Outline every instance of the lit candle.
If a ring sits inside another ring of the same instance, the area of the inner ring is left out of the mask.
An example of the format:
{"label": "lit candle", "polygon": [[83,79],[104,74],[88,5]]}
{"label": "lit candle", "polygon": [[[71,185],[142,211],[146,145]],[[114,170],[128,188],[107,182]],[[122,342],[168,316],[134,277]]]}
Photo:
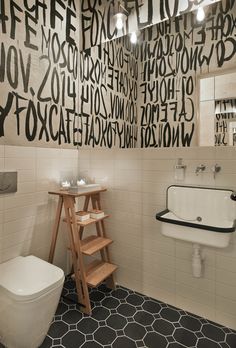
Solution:
{"label": "lit candle", "polygon": [[82,179],[77,181],[77,186],[81,186],[86,184],[85,180]]}
{"label": "lit candle", "polygon": [[65,189],[67,189],[71,186],[69,181],[63,181],[61,184],[61,189],[67,190]]}

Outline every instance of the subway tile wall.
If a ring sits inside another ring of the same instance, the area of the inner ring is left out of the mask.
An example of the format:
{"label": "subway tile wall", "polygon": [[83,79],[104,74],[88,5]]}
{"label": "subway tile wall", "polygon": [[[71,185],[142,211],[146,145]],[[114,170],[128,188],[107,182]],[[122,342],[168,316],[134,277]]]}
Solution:
{"label": "subway tile wall", "polygon": [[[78,168],[78,154],[77,150],[70,150],[32,147],[4,146],[0,146],[0,171],[17,171],[18,175],[18,189],[17,193],[0,195],[0,263],[19,255],[25,255],[32,254],[44,259],[48,259],[51,238],[52,226],[54,221],[57,198],[48,194],[48,191],[59,187],[60,180],[66,177],[76,177]],[[66,271],[68,264],[68,258],[66,246],[67,242],[63,231],[65,227],[61,226],[55,256],[55,263]]]}
{"label": "subway tile wall", "polygon": [[[103,194],[102,204],[111,217],[106,222],[108,234],[114,241],[111,248],[113,261],[119,265],[116,277],[117,283],[207,318],[232,328],[236,329],[236,235],[232,239],[228,248],[222,249],[202,247],[202,254],[204,258],[204,275],[201,279],[193,278],[191,268],[192,244],[176,240],[160,235],[160,224],[155,218],[155,213],[165,208],[165,194],[168,186],[177,183],[236,189],[236,148],[230,147],[225,148],[203,147],[201,148],[167,149],[97,150],[79,150],[79,174],[108,187],[108,191]],[[174,178],[174,167],[178,158],[182,158],[187,167],[185,178],[183,182],[176,182]],[[206,164],[206,171],[196,177],[195,170],[199,164]],[[217,163],[223,168],[214,178],[211,167]]]}

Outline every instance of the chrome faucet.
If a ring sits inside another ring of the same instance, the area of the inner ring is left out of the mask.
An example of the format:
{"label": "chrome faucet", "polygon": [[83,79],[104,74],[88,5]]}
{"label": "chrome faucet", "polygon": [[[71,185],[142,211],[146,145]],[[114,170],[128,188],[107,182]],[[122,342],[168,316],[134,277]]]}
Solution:
{"label": "chrome faucet", "polygon": [[197,165],[195,172],[196,176],[197,175],[201,172],[203,172],[206,168],[207,167],[203,164],[202,164],[198,166]]}

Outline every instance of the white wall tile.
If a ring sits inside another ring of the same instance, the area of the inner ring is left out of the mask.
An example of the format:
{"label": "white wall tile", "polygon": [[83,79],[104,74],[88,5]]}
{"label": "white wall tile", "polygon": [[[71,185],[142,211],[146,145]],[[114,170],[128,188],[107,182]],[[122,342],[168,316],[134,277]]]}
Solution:
{"label": "white wall tile", "polygon": [[209,306],[205,304],[203,304],[197,301],[191,300],[190,299],[183,296],[182,295],[181,293],[177,293],[176,298],[176,306],[185,310],[189,312],[206,318],[210,320],[215,321],[215,310],[214,306]]}
{"label": "white wall tile", "polygon": [[17,194],[25,194],[35,192],[35,181],[29,181],[27,182],[19,182],[17,188]]}
{"label": "white wall tile", "polygon": [[[2,161],[2,170],[18,170],[19,190],[17,194],[0,197],[0,263],[17,255],[34,254],[47,260],[50,244],[51,230],[54,220],[57,198],[48,194],[48,190],[57,188],[63,175],[78,177],[79,173],[99,181],[106,177],[109,190],[102,195],[102,202],[111,216],[106,222],[107,233],[114,241],[110,248],[112,260],[119,266],[115,280],[120,284],[161,300],[236,329],[236,272],[235,268],[236,252],[236,239],[232,238],[230,245],[226,249],[201,248],[204,259],[203,277],[199,279],[193,278],[191,269],[192,255],[192,245],[163,236],[160,232],[160,223],[155,218],[155,214],[166,207],[166,190],[169,185],[174,184],[174,166],[178,158],[183,158],[183,163],[187,165],[185,180],[179,184],[225,187],[236,188],[236,150],[231,148],[140,149],[132,150],[71,150],[32,148],[20,151],[21,147],[0,147],[0,170]],[[60,232],[60,239],[54,261],[65,270],[67,266],[67,254],[62,225]],[[214,179],[210,167],[218,162],[223,169]],[[201,162],[207,166],[206,172],[196,176],[195,169]]]}
{"label": "white wall tile", "polygon": [[15,146],[7,146],[6,144],[5,149],[5,157],[8,158],[35,158],[36,150],[36,148],[34,147]]}
{"label": "white wall tile", "polygon": [[[100,165],[97,159],[101,159],[104,171],[114,171],[114,184],[110,189],[112,198],[109,202],[109,211],[112,217],[107,221],[108,231],[114,240],[111,250],[112,254],[119,267],[117,278],[121,285],[136,289],[146,294],[180,307],[220,323],[229,322],[230,326],[236,328],[234,315],[228,309],[224,311],[219,302],[219,298],[229,301],[233,301],[236,290],[234,278],[235,271],[236,243],[233,238],[229,246],[223,250],[206,247],[201,248],[203,259],[203,278],[197,279],[192,276],[192,244],[179,241],[175,241],[160,234],[160,223],[155,218],[156,212],[163,210],[166,206],[166,190],[169,185],[176,184],[174,177],[174,166],[179,158],[183,158],[183,163],[187,165],[184,181],[176,183],[181,184],[217,187],[236,187],[236,150],[229,148],[225,149],[210,147],[194,148],[158,149],[128,150],[130,151],[114,150],[111,157],[107,151],[90,150],[92,155],[86,165],[91,175]],[[211,167],[217,163],[223,168],[214,180]],[[202,163],[206,165],[206,171],[197,176],[195,173],[196,167]],[[88,156],[82,152],[81,157],[82,163]],[[170,281],[169,288],[163,280]],[[220,296],[223,290],[226,297]],[[141,181],[141,193],[139,191]],[[137,208],[138,214],[134,214]],[[219,315],[222,309],[222,317]]]}
{"label": "white wall tile", "polygon": [[118,269],[115,274],[115,280],[117,283],[118,284],[123,284],[123,286],[130,288],[141,293],[143,293],[143,290],[142,275],[138,268],[134,273],[131,268],[127,268],[121,265]]}
{"label": "white wall tile", "polygon": [[0,198],[0,210],[1,212],[4,208],[4,196],[3,194]]}
{"label": "white wall tile", "polygon": [[0,158],[4,158],[5,154],[5,146],[4,145],[0,145]]}
{"label": "white wall tile", "polygon": [[[156,234],[155,237],[151,238],[149,238],[149,234],[148,233],[144,234],[142,245],[144,252],[152,252],[156,255],[157,252],[167,255],[172,256],[176,255],[175,254],[175,248],[174,241],[170,240],[169,242],[168,239],[161,238],[157,236],[158,232],[156,230]],[[155,259],[155,257],[154,255],[153,259]]]}
{"label": "white wall tile", "polygon": [[17,170],[22,169],[27,170],[31,170],[33,166],[34,168],[35,162],[34,164],[35,158],[32,157],[28,158],[24,158],[24,160],[21,159],[23,158],[16,157],[18,158],[12,157],[6,157],[5,160],[5,171]]}
{"label": "white wall tile", "polygon": [[[220,257],[223,256],[223,257],[232,258],[236,258],[236,245],[235,241],[236,233],[233,233],[231,236],[231,240],[229,246],[225,248],[219,249],[216,250],[216,255]],[[220,263],[220,260],[219,261]]]}
{"label": "white wall tile", "polygon": [[231,160],[235,160],[236,158],[236,147],[234,146],[219,147],[221,146],[215,148],[216,154],[216,159],[222,159],[227,160],[225,159]]}
{"label": "white wall tile", "polygon": [[[190,259],[184,259],[176,258],[176,261],[175,266],[176,264],[176,269],[182,272],[192,275],[192,263]],[[212,280],[214,280],[216,279],[215,268],[211,266],[210,266],[205,262],[203,262],[202,273],[204,278]]]}
{"label": "white wall tile", "polygon": [[220,311],[216,310],[215,317],[214,321],[219,322],[223,325],[230,328],[235,328],[236,326],[236,315],[232,315],[224,312],[225,311]]}
{"label": "white wall tile", "polygon": [[[50,244],[52,225],[54,220],[57,198],[49,196],[48,191],[58,187],[62,168],[63,169],[70,172],[75,178],[78,172],[78,154],[77,150],[67,150],[43,148],[8,146],[0,146],[0,170],[16,170],[18,173],[18,193],[5,195],[0,197],[0,261],[2,262],[19,255],[26,255],[32,253],[47,260]],[[57,255],[56,260],[65,270],[67,261],[65,256],[67,252],[66,246],[60,243],[60,251]]]}
{"label": "white wall tile", "polygon": [[32,239],[32,236],[34,232],[33,227],[32,225],[32,227],[24,230],[21,230],[15,233],[13,233],[9,235],[4,236],[1,240],[1,245],[2,249],[10,248],[17,245]]}
{"label": "white wall tile", "polygon": [[225,298],[236,302],[236,294],[235,287],[233,283],[235,283],[235,276],[234,274],[233,281],[230,285],[221,282],[217,282],[216,285],[216,295],[219,296],[223,297]]}
{"label": "white wall tile", "polygon": [[149,273],[145,272],[143,274],[143,281],[147,289],[148,288],[152,288],[155,286],[164,292],[165,291],[168,293],[173,293],[171,294],[175,295],[175,290],[174,292],[175,287],[175,283],[174,279],[169,279],[166,277],[162,277],[159,273],[158,277],[155,277],[153,273]]}
{"label": "white wall tile", "polygon": [[142,293],[146,294],[146,295],[159,300],[165,303],[171,303],[172,305],[176,305],[176,296],[174,291],[173,293],[174,286],[173,282],[170,287],[164,287],[166,288],[160,287],[159,286],[159,282],[158,280],[154,281],[152,279],[150,283],[148,283],[143,281]]}
{"label": "white wall tile", "polygon": [[28,240],[23,242],[6,249],[2,249],[2,262],[4,262],[20,255],[25,256],[29,254],[30,253],[31,241],[32,240]]}
{"label": "white wall tile", "polygon": [[5,209],[9,209],[17,207],[21,207],[35,204],[35,193],[31,193],[33,194],[19,195],[15,194],[10,196],[5,197],[4,202],[4,207]]}
{"label": "white wall tile", "polygon": [[27,229],[34,226],[35,225],[36,217],[34,216],[30,216],[32,217],[24,218],[4,223],[4,235],[9,235],[16,232]]}
{"label": "white wall tile", "polygon": [[54,158],[59,156],[60,157],[61,150],[60,149],[50,148],[43,148],[37,147],[36,150],[36,158]]}
{"label": "white wall tile", "polygon": [[4,212],[2,211],[0,211],[0,223],[1,225],[4,221]]}
{"label": "white wall tile", "polygon": [[220,312],[221,311],[230,315],[235,316],[236,310],[236,301],[233,301],[222,296],[216,296],[216,311]]}
{"label": "white wall tile", "polygon": [[32,164],[32,168],[27,170],[21,169],[20,171],[18,168],[17,173],[17,177],[18,183],[29,182],[35,181],[36,177],[36,169]]}
{"label": "white wall tile", "polygon": [[235,260],[235,258],[222,256],[218,254],[216,256],[216,267],[217,269],[221,269],[235,273],[236,273]]}
{"label": "white wall tile", "polygon": [[215,302],[215,296],[214,291],[210,292],[206,291],[203,290],[201,286],[195,286],[192,284],[188,284],[178,283],[178,279],[177,281],[176,288],[176,293],[179,294],[183,297],[195,302],[214,308]]}
{"label": "white wall tile", "polygon": [[3,237],[4,233],[4,227],[3,223],[0,223],[0,239]]}
{"label": "white wall tile", "polygon": [[199,288],[203,291],[213,293],[215,292],[215,284],[214,280],[208,279],[202,277],[200,278],[196,278],[191,274],[187,273],[177,270],[176,273],[176,280],[178,283],[188,285],[194,288],[199,289]]}
{"label": "white wall tile", "polygon": [[5,162],[4,158],[0,158],[0,171],[5,171]]}
{"label": "white wall tile", "polygon": [[[122,150],[118,149],[114,149],[113,152],[113,157],[114,155],[115,162],[124,161],[125,164],[127,160],[136,160],[140,161],[142,159],[142,155],[143,153],[142,149],[137,148],[135,149],[124,149]],[[92,157],[95,152],[93,151],[92,151],[91,152]]]}

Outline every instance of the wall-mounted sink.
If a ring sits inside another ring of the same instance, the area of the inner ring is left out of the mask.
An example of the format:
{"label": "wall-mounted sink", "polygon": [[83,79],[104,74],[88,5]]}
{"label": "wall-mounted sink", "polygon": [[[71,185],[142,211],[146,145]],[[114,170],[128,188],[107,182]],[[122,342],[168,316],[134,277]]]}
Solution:
{"label": "wall-mounted sink", "polygon": [[161,212],[156,214],[156,219],[161,221],[161,231],[163,235],[174,238],[194,243],[222,248],[229,244],[230,238],[236,227],[236,204],[230,197],[234,191],[223,189],[199,187],[172,185],[167,190],[167,209]]}

